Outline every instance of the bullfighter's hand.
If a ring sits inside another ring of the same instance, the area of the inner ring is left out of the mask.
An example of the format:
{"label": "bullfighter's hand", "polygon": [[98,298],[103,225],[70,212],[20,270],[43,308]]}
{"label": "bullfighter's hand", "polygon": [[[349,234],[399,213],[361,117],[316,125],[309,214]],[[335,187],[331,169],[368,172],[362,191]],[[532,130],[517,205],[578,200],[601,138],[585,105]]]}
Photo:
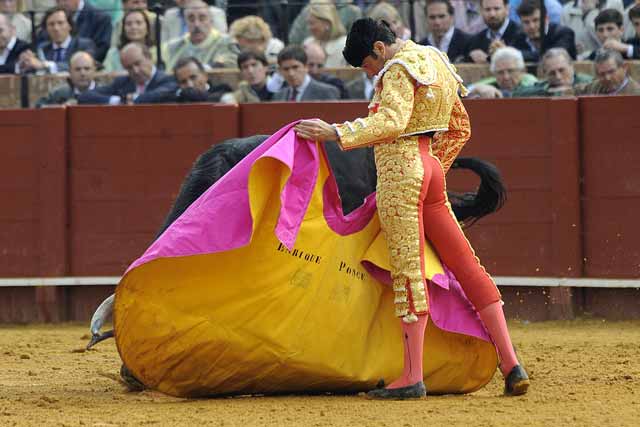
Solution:
{"label": "bullfighter's hand", "polygon": [[336,141],[340,139],[334,127],[320,119],[314,119],[312,120],[301,120],[294,128],[296,134],[301,138],[319,142],[332,141]]}

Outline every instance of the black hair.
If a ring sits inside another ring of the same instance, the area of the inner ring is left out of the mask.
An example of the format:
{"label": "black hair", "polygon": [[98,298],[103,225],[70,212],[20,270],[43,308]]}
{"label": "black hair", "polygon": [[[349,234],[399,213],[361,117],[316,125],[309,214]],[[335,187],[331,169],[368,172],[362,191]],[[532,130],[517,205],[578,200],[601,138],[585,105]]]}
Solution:
{"label": "black hair", "polygon": [[241,68],[243,63],[249,60],[253,59],[260,62],[265,66],[269,65],[267,60],[264,54],[260,52],[257,52],[253,50],[244,50],[237,56],[237,64],[238,68]]}
{"label": "black hair", "polygon": [[[509,4],[509,0],[503,0],[503,2],[504,6],[508,6]],[[484,0],[480,0],[479,3],[479,4],[482,9],[482,5]]]}
{"label": "black hair", "polygon": [[516,12],[519,17],[528,17],[534,14],[536,10],[541,10],[541,5],[540,0],[524,0],[518,7]]}
{"label": "black hair", "polygon": [[307,56],[302,46],[298,45],[289,45],[284,48],[278,55],[277,60],[278,64],[286,60],[295,60],[300,62],[305,65],[307,64]]}
{"label": "black hair", "polygon": [[619,27],[623,27],[623,16],[618,10],[614,9],[605,9],[599,13],[595,19],[595,24],[596,30],[599,25],[602,25],[608,23],[612,23]]}
{"label": "black hair", "polygon": [[453,16],[455,12],[455,10],[453,6],[449,0],[428,0],[425,7],[425,11],[426,11],[429,5],[434,4],[439,4],[437,3],[445,4],[447,11],[449,15]]}
{"label": "black hair", "polygon": [[363,18],[355,21],[352,26],[348,35],[343,53],[345,60],[351,65],[355,67],[361,67],[364,60],[367,56],[378,57],[373,51],[373,46],[375,42],[380,41],[386,45],[390,45],[394,43],[396,39],[396,35],[391,29],[389,25],[386,21],[376,21],[370,18]]}
{"label": "black hair", "polygon": [[70,27],[70,34],[74,34],[74,26],[72,17],[70,13],[65,9],[58,6],[57,6],[47,9],[41,22],[41,27],[43,32],[46,33],[47,31],[47,20],[54,14],[59,12],[63,12],[68,23]]}
{"label": "black hair", "polygon": [[136,13],[140,13],[143,17],[147,29],[147,33],[145,37],[144,42],[147,46],[152,47],[153,46],[152,35],[152,31],[148,16],[143,10],[139,9],[132,9],[125,12],[123,16],[121,21],[122,25],[118,46],[120,49],[130,42],[131,42],[126,35],[125,28],[125,21],[130,14]]}
{"label": "black hair", "polygon": [[640,18],[640,5],[638,4],[637,4],[631,8],[628,13],[629,20],[631,20],[635,18]]}
{"label": "black hair", "polygon": [[206,74],[206,70],[202,62],[195,57],[191,56],[187,57],[184,57],[179,59],[176,63],[173,68],[174,69],[174,73],[179,69],[191,63],[195,64],[196,66],[201,72]]}

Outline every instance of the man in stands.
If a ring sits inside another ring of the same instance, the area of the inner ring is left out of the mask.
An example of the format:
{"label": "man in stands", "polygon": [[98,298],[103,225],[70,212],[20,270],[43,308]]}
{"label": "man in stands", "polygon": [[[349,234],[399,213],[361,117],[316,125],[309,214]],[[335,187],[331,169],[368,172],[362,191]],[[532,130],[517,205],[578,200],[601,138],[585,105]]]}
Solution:
{"label": "man in stands", "polygon": [[[623,15],[617,9],[605,9],[597,15],[594,22],[595,22],[596,33],[599,44],[602,48],[609,49],[614,49],[622,40],[624,32],[623,21]],[[594,61],[598,49],[594,49],[586,58],[587,60]]]}
{"label": "man in stands", "polygon": [[480,0],[481,12],[487,28],[472,36],[467,47],[467,61],[475,63],[488,63],[491,55],[500,47],[510,46],[514,46],[522,36],[522,31],[520,26],[509,19],[509,4],[508,0]]}
{"label": "man in stands", "polygon": [[535,84],[537,81],[536,77],[526,72],[524,59],[522,53],[518,50],[512,47],[507,46],[499,49],[492,55],[490,68],[493,76],[479,81],[469,86],[469,96],[483,98],[496,98],[511,97],[515,91]]}
{"label": "man in stands", "polygon": [[241,52],[237,61],[243,79],[238,85],[238,89],[234,92],[225,94],[222,98],[222,102],[235,104],[243,103],[269,101],[273,99],[274,93],[269,90],[267,86],[268,76],[268,61],[263,53],[249,50]]}
{"label": "man in stands", "polygon": [[0,14],[0,74],[12,74],[17,72],[16,65],[22,52],[29,50],[29,44],[16,36],[15,28],[9,18],[5,14]]}
{"label": "man in stands", "polygon": [[122,48],[120,52],[121,63],[128,72],[127,76],[118,77],[110,84],[82,93],[78,98],[79,104],[107,104],[111,105],[153,103],[161,102],[166,97],[166,93],[176,89],[175,79],[171,76],[165,74],[160,70],[156,69],[147,46],[136,43],[129,43]]}
{"label": "man in stands", "polygon": [[517,11],[524,33],[523,37],[517,42],[515,47],[521,51],[526,62],[538,62],[541,55],[543,55],[548,49],[556,47],[564,48],[574,60],[577,53],[576,54],[575,36],[572,30],[567,27],[549,22],[549,17],[545,15],[545,34],[543,39],[540,38],[541,32],[541,7],[540,0],[524,0],[519,6]]}
{"label": "man in stands", "polygon": [[306,42],[303,48],[307,56],[307,64],[309,72],[312,78],[319,82],[331,85],[337,88],[339,91],[341,99],[345,99],[347,96],[343,81],[336,77],[330,74],[321,72],[324,70],[327,57],[324,48],[314,41]]}
{"label": "man in stands", "polygon": [[616,51],[603,49],[596,52],[594,63],[594,68],[596,76],[596,80],[588,84],[582,85],[576,88],[576,93],[580,95],[640,95],[640,84],[630,77],[628,73],[628,69],[621,54]]}
{"label": "man in stands", "polygon": [[181,58],[191,56],[196,58],[208,68],[217,68],[224,67],[235,68],[238,54],[238,48],[229,36],[222,34],[214,28],[208,5],[201,0],[190,0],[185,5],[185,16],[189,32],[182,37],[168,42],[165,46],[164,58],[167,62],[167,69],[172,70],[177,61]]}
{"label": "man in stands", "polygon": [[230,86],[226,84],[215,84],[209,80],[204,65],[197,58],[191,57],[188,57],[178,60],[174,67],[174,76],[179,89],[166,92],[166,96],[158,98],[158,102],[169,103],[180,103],[219,102],[222,95],[231,90]]}
{"label": "man in stands", "polygon": [[73,105],[77,103],[78,96],[86,91],[95,89],[96,85],[95,79],[96,65],[94,58],[88,53],[83,51],[79,51],[72,56],[69,62],[69,79],[66,83],[51,90],[46,97],[41,98],[35,106],[58,105],[62,104],[69,105]]}
{"label": "man in stands", "polygon": [[450,62],[459,62],[463,60],[467,50],[467,46],[471,38],[470,35],[454,27],[454,8],[449,0],[431,0],[426,3],[425,13],[430,31],[427,37],[419,42],[423,45],[431,45],[448,54]]}
{"label": "man in stands", "polygon": [[95,54],[95,44],[88,38],[72,36],[73,24],[71,16],[66,10],[60,7],[55,7],[48,10],[45,14],[42,23],[43,28],[46,30],[47,40],[40,45],[37,51],[37,55],[29,50],[22,53],[19,60],[18,65],[20,72],[41,72],[56,73],[68,70],[68,64],[69,60],[74,53],[78,51],[84,51],[90,53],[93,57]]}
{"label": "man in stands", "polygon": [[[632,24],[635,31],[635,36],[623,42],[618,39],[618,37],[610,37],[604,41],[603,48],[618,51],[624,58],[631,59],[640,59],[640,40],[638,37],[638,31],[640,31],[640,4],[636,4],[635,6],[629,9],[628,16],[629,20]],[[614,28],[614,34],[617,35],[618,31]]]}
{"label": "man in stands", "polygon": [[103,61],[110,46],[112,31],[112,26],[110,17],[105,13],[97,9],[84,0],[56,0],[57,5],[63,8],[71,15],[74,29],[75,27],[76,36],[91,39],[96,45],[94,58],[99,62]]}
{"label": "man in stands", "polygon": [[308,73],[307,56],[302,47],[297,45],[291,45],[284,48],[278,55],[278,62],[279,70],[288,85],[282,89],[272,98],[276,101],[290,101],[295,102],[321,100],[335,100],[339,99],[339,90],[333,86],[323,83],[315,81]]}
{"label": "man in stands", "polygon": [[15,28],[16,35],[18,38],[27,42],[31,42],[32,36],[32,25],[31,20],[21,13],[18,13],[18,0],[0,0],[0,14],[6,15]]}
{"label": "man in stands", "polygon": [[543,74],[546,79],[537,83],[532,86],[522,88],[515,91],[512,96],[517,97],[550,96],[575,95],[575,86],[585,83],[589,83],[593,77],[584,74],[576,73],[574,69],[572,59],[566,50],[562,48],[551,48],[542,57],[541,63]]}

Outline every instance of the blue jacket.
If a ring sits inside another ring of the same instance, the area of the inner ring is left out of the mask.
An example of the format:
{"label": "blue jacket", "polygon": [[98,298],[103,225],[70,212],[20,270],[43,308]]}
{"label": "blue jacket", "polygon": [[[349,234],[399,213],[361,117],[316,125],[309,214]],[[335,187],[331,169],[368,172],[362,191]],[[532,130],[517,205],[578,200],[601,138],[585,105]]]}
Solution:
{"label": "blue jacket", "polygon": [[[78,104],[108,104],[111,96],[118,96],[124,99],[128,94],[135,93],[136,89],[136,84],[128,75],[115,78],[110,84],[104,86],[100,86],[93,90],[85,92],[78,97]],[[177,85],[175,79],[159,70],[157,70],[143,93],[136,98],[134,102],[135,104],[163,102],[167,92],[177,90]]]}

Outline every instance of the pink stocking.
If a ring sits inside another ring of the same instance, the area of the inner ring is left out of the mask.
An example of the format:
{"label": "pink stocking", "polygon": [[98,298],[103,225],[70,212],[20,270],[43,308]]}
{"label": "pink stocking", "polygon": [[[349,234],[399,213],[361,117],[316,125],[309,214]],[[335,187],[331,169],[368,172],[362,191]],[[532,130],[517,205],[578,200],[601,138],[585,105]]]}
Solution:
{"label": "pink stocking", "polygon": [[511,341],[504,314],[501,304],[499,301],[489,305],[480,311],[479,314],[490,335],[491,338],[497,348],[500,360],[500,367],[502,374],[506,377],[514,366],[518,364],[517,358]]}
{"label": "pink stocking", "polygon": [[418,322],[406,323],[401,320],[402,328],[404,348],[404,368],[402,376],[386,387],[391,389],[409,386],[413,385],[423,380],[423,353],[424,337],[428,316],[427,314],[418,315]]}

